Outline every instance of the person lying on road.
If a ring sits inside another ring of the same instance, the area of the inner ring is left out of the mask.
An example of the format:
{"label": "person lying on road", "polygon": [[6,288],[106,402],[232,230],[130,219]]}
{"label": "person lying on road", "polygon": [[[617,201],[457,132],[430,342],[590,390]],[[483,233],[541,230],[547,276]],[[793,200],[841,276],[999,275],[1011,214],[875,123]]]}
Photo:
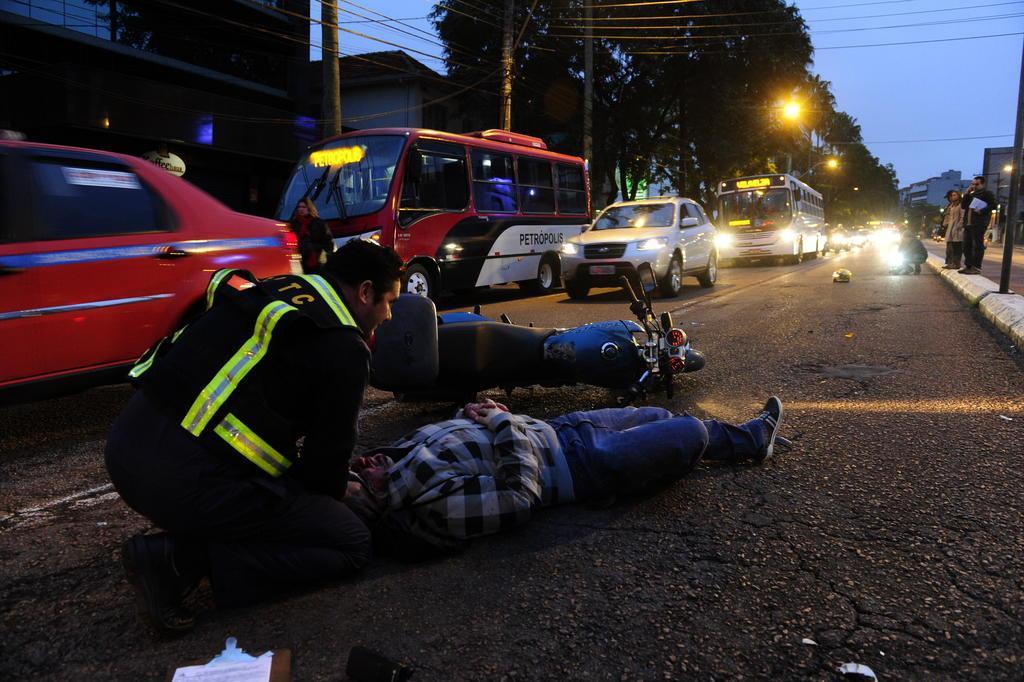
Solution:
{"label": "person lying on road", "polygon": [[470,539],[503,531],[526,522],[535,508],[563,503],[604,500],[621,494],[633,494],[683,478],[703,459],[722,463],[762,462],[772,456],[775,445],[790,447],[778,434],[784,410],[778,397],[770,397],[759,415],[739,425],[675,414],[659,407],[615,408],[570,413],[548,421],[510,413],[504,405],[488,401],[466,405],[452,420],[423,426],[390,447],[354,459],[346,501],[373,527],[378,549],[408,556],[458,548]]}

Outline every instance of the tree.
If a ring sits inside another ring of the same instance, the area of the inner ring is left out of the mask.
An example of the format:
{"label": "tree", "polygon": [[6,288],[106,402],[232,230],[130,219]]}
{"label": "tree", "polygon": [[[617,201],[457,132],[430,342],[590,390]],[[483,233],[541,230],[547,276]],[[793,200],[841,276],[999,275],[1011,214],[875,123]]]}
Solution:
{"label": "tree", "polygon": [[[628,198],[640,181],[668,181],[679,193],[713,203],[718,179],[779,170],[787,154],[807,154],[807,144],[799,129],[777,117],[779,98],[793,96],[804,100],[809,116],[804,124],[815,131],[821,148],[839,135],[860,142],[860,132],[852,118],[837,112],[829,83],[808,72],[813,48],[800,12],[782,0],[720,0],[713,4],[660,4],[645,6],[593,8],[595,41],[594,146],[591,175],[595,206],[612,201],[622,186]],[[531,16],[527,3],[517,3],[516,28],[529,24],[516,48],[512,119],[515,130],[543,137],[556,150],[578,155],[581,149],[582,43],[581,3],[593,0],[538,0]],[[461,86],[473,86],[461,106],[484,113],[486,128],[497,123],[501,27],[493,20],[500,14],[497,0],[475,0],[495,10],[475,16],[447,4],[436,5],[431,16],[445,47],[449,76]],[[853,153],[865,187],[878,188],[871,200],[878,206],[896,202],[892,176],[865,149]]]}

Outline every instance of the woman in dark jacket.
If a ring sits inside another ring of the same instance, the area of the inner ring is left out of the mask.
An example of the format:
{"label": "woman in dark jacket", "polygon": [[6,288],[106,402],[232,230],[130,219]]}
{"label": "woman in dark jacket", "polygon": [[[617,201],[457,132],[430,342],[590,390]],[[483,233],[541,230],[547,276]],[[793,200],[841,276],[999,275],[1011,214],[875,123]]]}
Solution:
{"label": "woman in dark jacket", "polygon": [[298,239],[298,245],[304,272],[309,273],[315,272],[320,268],[322,254],[331,254],[334,250],[334,244],[331,235],[323,221],[319,217],[316,207],[309,198],[303,198],[297,204],[289,224]]}

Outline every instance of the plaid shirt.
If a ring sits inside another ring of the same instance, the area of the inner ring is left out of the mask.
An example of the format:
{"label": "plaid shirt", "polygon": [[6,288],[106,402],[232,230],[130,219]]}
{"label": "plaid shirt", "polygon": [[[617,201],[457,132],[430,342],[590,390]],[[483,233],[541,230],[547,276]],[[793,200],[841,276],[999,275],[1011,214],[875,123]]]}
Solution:
{"label": "plaid shirt", "polygon": [[394,444],[409,451],[389,471],[388,504],[391,515],[403,517],[406,530],[433,544],[444,545],[447,540],[463,540],[502,531],[528,521],[533,507],[572,500],[572,483],[561,447],[553,428],[545,422],[525,416],[496,411],[490,415],[485,426],[462,417],[422,427]]}

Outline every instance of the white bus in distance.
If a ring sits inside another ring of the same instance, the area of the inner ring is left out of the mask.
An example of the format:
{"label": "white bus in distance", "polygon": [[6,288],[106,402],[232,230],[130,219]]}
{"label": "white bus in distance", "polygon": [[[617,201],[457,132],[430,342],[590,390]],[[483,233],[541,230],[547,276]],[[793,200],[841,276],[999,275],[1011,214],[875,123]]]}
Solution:
{"label": "white bus in distance", "polygon": [[718,188],[719,210],[716,244],[721,263],[729,263],[741,259],[779,257],[790,263],[799,263],[806,257],[817,257],[824,250],[826,241],[823,198],[820,193],[791,175],[775,174],[739,178],[721,181]]}

